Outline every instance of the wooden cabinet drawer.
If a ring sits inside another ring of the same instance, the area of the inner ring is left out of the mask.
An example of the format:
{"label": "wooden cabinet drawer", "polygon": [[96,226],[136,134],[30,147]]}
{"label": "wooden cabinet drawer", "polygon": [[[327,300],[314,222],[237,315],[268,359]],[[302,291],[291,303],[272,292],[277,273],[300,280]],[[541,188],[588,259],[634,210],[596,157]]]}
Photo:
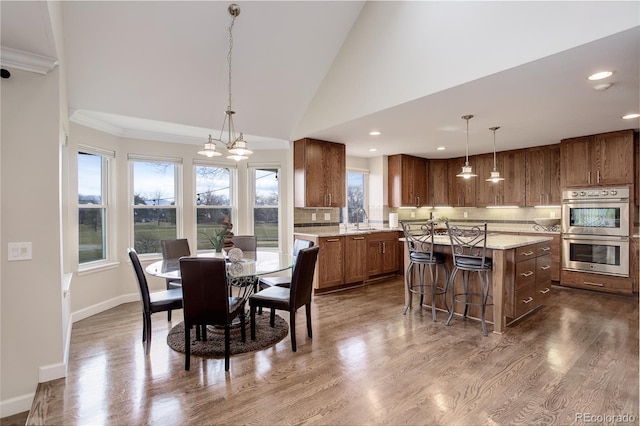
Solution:
{"label": "wooden cabinet drawer", "polygon": [[553,240],[549,241],[536,244],[536,255],[539,256],[543,256],[547,254],[551,255],[552,249],[552,244]]}
{"label": "wooden cabinet drawer", "polygon": [[534,284],[516,290],[515,295],[515,318],[519,317],[528,312],[534,309],[538,305],[537,300],[536,285]]}
{"label": "wooden cabinet drawer", "polygon": [[631,278],[617,277],[598,274],[586,273],[562,270],[561,282],[563,286],[567,286],[616,293],[632,294],[633,284]]}
{"label": "wooden cabinet drawer", "polygon": [[544,282],[551,279],[551,274],[552,262],[551,253],[536,258],[536,282]]}
{"label": "wooden cabinet drawer", "polygon": [[530,245],[516,248],[515,253],[515,262],[520,262],[529,259],[534,258],[538,255],[537,250],[537,244],[535,245]]}
{"label": "wooden cabinet drawer", "polygon": [[536,258],[532,258],[527,260],[516,263],[516,275],[515,280],[516,286],[516,290],[535,283],[536,279]]}
{"label": "wooden cabinet drawer", "polygon": [[551,291],[552,287],[550,278],[549,280],[538,282],[536,284],[536,297],[535,295],[536,302],[536,306],[541,306],[539,305],[547,304],[549,299],[551,295]]}

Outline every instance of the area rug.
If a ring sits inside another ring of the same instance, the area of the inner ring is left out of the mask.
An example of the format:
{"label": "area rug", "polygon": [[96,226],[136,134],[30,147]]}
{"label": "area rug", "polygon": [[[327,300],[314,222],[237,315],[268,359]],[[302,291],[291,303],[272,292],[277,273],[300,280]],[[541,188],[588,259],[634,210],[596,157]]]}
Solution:
{"label": "area rug", "polygon": [[[284,338],[288,333],[288,325],[284,319],[278,315],[275,316],[275,327],[272,328],[269,324],[269,314],[268,311],[261,315],[256,315],[256,341],[250,339],[250,328],[248,322],[246,328],[246,341],[244,344],[241,340],[239,328],[232,328],[230,343],[230,355],[260,350],[272,346]],[[207,341],[205,342],[196,340],[195,326],[191,331],[191,355],[205,357],[224,358],[224,330],[207,331]],[[172,328],[167,337],[167,345],[177,352],[185,353],[185,341],[184,322],[182,322]]]}

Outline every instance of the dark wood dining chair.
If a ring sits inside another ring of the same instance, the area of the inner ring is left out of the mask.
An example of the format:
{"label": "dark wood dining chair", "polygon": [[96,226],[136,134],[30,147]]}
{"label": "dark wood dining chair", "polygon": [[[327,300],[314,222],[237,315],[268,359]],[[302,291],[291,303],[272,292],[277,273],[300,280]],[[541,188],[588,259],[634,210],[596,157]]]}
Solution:
{"label": "dark wood dining chair", "polygon": [[[263,289],[275,286],[290,287],[291,277],[290,275],[286,276],[268,276],[260,277],[259,284],[259,288]],[[292,255],[296,258],[300,250],[311,247],[315,244],[311,241],[299,239],[295,239],[294,244]]]}
{"label": "dark wood dining chair", "polygon": [[190,369],[190,350],[191,336],[190,331],[193,326],[200,327],[203,341],[206,341],[206,326],[208,325],[224,327],[225,341],[225,371],[229,371],[230,331],[231,323],[236,317],[240,317],[241,336],[242,342],[246,342],[245,321],[245,299],[237,297],[230,297],[227,279],[225,260],[220,258],[210,258],[182,257],[180,261],[183,294],[185,337],[185,371]]}
{"label": "dark wood dining chair", "polygon": [[[182,256],[190,256],[191,253],[187,239],[172,239],[170,240],[161,240],[163,260],[173,260],[177,262]],[[177,288],[181,288],[181,280],[177,279],[166,279],[166,286],[167,290]],[[168,321],[171,321],[171,310],[167,310],[167,317]]]}
{"label": "dark wood dining chair", "polygon": [[149,355],[152,331],[151,326],[151,315],[156,312],[169,311],[173,309],[181,309],[183,306],[183,294],[180,288],[166,290],[150,293],[146,279],[136,251],[132,248],[128,248],[128,253],[134,269],[138,283],[143,310],[143,333],[142,340],[145,350],[145,355]]}
{"label": "dark wood dining chair", "polygon": [[256,252],[257,248],[257,237],[254,235],[235,235],[232,240],[233,242],[233,246],[240,249],[244,252]]}
{"label": "dark wood dining chair", "polygon": [[267,288],[249,296],[251,324],[251,339],[255,341],[255,315],[257,307],[272,308],[270,322],[272,328],[275,324],[275,310],[287,310],[290,315],[290,329],[292,349],[296,353],[296,333],[295,320],[297,309],[305,305],[308,337],[312,338],[311,310],[312,284],[319,248],[316,246],[300,250],[296,259],[289,288],[277,286]]}

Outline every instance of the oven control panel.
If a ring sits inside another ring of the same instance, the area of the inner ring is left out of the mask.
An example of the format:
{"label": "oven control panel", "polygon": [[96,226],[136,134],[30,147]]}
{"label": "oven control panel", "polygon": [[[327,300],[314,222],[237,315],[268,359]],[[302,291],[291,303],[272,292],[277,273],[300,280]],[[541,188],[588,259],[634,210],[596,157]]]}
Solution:
{"label": "oven control panel", "polygon": [[604,200],[609,199],[628,199],[630,191],[628,187],[612,187],[610,188],[596,188],[572,189],[564,190],[562,196],[563,200],[593,199],[600,199]]}

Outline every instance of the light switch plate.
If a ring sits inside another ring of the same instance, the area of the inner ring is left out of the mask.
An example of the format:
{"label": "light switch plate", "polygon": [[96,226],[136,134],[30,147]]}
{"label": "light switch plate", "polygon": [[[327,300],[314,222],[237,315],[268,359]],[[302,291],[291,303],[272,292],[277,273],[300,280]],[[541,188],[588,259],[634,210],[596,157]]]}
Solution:
{"label": "light switch plate", "polygon": [[415,212],[412,211],[410,215],[411,215],[411,218],[415,218],[416,217]]}
{"label": "light switch plate", "polygon": [[317,216],[316,213],[312,213],[311,215],[311,219],[312,221],[316,221],[317,220]]}
{"label": "light switch plate", "polygon": [[17,243],[8,243],[8,261],[28,260],[32,259],[32,242],[19,242]]}
{"label": "light switch plate", "polygon": [[330,213],[324,213],[324,220],[327,221],[331,219],[331,217]]}

